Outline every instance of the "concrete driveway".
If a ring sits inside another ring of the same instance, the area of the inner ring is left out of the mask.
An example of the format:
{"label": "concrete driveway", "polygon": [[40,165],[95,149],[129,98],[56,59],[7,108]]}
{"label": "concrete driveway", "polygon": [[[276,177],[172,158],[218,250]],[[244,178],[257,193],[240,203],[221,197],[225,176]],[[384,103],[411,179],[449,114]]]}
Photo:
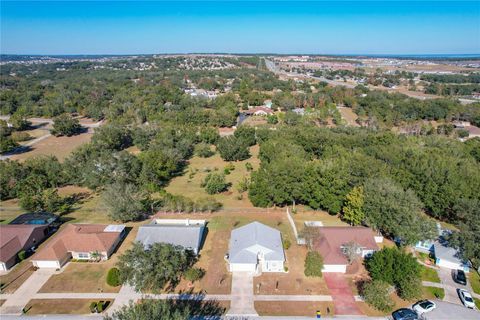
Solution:
{"label": "concrete driveway", "polygon": [[346,279],[344,274],[340,273],[324,273],[323,275],[328,288],[332,296],[334,304],[334,313],[337,315],[362,315],[362,314],[357,305],[352,291]]}
{"label": "concrete driveway", "polygon": [[455,283],[452,276],[452,270],[445,268],[439,268],[438,272],[441,282],[444,287],[445,293],[445,298],[442,300],[448,302],[455,304],[462,304],[458,296],[456,289],[458,288],[465,289],[471,292],[471,288],[469,286],[465,286]]}
{"label": "concrete driveway", "polygon": [[52,275],[56,273],[56,269],[38,269],[12,294],[11,294],[0,308],[0,314],[21,314],[23,309],[26,305],[41,288],[49,279]]}
{"label": "concrete driveway", "polygon": [[230,308],[226,316],[235,317],[241,317],[256,316],[258,315],[254,307],[253,278],[254,274],[250,272],[233,272],[232,277],[231,301]]}

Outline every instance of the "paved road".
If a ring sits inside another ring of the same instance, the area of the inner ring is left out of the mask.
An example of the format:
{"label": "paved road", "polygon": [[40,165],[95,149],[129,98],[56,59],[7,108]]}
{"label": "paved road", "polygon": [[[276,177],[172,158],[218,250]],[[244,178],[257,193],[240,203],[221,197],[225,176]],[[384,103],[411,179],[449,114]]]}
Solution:
{"label": "paved road", "polygon": [[425,314],[425,320],[452,320],[456,319],[467,320],[480,320],[480,312],[477,310],[468,309],[462,305],[454,304],[448,302],[435,300],[437,308],[429,313]]}
{"label": "paved road", "polygon": [[232,287],[231,292],[232,300],[231,298],[230,308],[227,315],[234,316],[257,316],[254,305],[253,278],[254,274],[250,272],[233,272],[232,277]]}

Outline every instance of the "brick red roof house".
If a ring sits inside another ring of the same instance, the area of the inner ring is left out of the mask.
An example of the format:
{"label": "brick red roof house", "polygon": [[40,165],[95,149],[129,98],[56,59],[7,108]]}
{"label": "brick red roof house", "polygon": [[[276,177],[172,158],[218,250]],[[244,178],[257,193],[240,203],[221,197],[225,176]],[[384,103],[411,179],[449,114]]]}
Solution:
{"label": "brick red roof house", "polygon": [[314,249],[318,251],[322,256],[324,261],[324,265],[323,272],[338,272],[345,273],[348,264],[348,260],[342,249],[344,245],[352,241],[360,246],[359,253],[362,257],[366,257],[379,249],[377,242],[382,242],[383,238],[376,235],[371,229],[364,227],[319,227],[319,231],[321,235],[318,240],[314,243]]}
{"label": "brick red roof house", "polygon": [[23,250],[28,250],[40,244],[48,235],[48,225],[0,225],[0,270],[7,270],[16,264],[18,253]]}
{"label": "brick red roof house", "polygon": [[104,260],[108,259],[125,234],[125,225],[119,225],[83,224],[68,224],[58,232],[56,236],[32,258],[33,265],[40,268],[59,268],[71,258],[83,260],[88,260],[94,257],[93,253],[97,254],[100,259]]}

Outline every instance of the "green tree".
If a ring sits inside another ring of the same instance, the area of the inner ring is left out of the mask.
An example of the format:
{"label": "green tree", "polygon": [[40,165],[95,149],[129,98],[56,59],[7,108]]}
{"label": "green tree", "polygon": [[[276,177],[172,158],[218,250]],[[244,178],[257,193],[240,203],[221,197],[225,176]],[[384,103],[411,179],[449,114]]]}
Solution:
{"label": "green tree", "polygon": [[363,187],[359,186],[355,186],[346,196],[345,204],[342,210],[342,218],[346,221],[352,225],[358,225],[362,223],[365,219],[365,215],[363,211],[364,198]]}
{"label": "green tree", "polygon": [[396,287],[399,296],[405,299],[410,299],[418,297],[421,293],[421,267],[416,258],[412,255],[397,248],[383,248],[383,249],[374,253],[372,257],[366,260],[366,267],[369,272],[370,276],[373,280],[380,280]]}
{"label": "green tree", "polygon": [[205,158],[211,157],[215,153],[211,148],[210,144],[204,143],[203,142],[198,144],[195,147],[195,154],[200,157]]}
{"label": "green tree", "polygon": [[230,136],[221,138],[217,144],[217,148],[223,160],[228,161],[239,161],[247,159],[250,157],[250,154],[246,144],[244,142],[233,136]]}
{"label": "green tree", "polygon": [[82,128],[78,120],[67,114],[62,114],[54,119],[53,128],[51,131],[53,135],[58,136],[70,136],[78,134],[81,132]]}
{"label": "green tree", "polygon": [[412,244],[424,239],[434,238],[436,233],[436,227],[434,221],[425,217],[422,213],[422,204],[413,191],[409,189],[406,191],[391,180],[383,178],[372,178],[367,181],[364,186],[365,197],[364,210],[367,224],[382,232],[392,238],[398,238],[403,244]]}
{"label": "green tree", "polygon": [[390,312],[395,305],[394,301],[389,297],[389,291],[390,285],[384,281],[378,280],[374,280],[370,282],[365,283],[361,291],[361,295],[364,299],[366,303],[383,312]]}
{"label": "green tree", "polygon": [[145,299],[138,303],[130,302],[130,304],[124,306],[119,310],[110,315],[105,316],[105,320],[177,320],[186,320],[195,318],[210,318],[214,319],[219,317],[224,314],[225,308],[221,307],[216,301],[204,301],[200,295],[198,297],[190,300],[174,299],[161,300],[153,299]]}
{"label": "green tree", "polygon": [[227,190],[229,185],[226,181],[225,179],[225,175],[220,173],[209,173],[205,178],[203,182],[202,183],[202,187],[204,187],[207,193],[210,194],[215,194],[220,193]]}
{"label": "green tree", "polygon": [[190,268],[196,260],[191,252],[185,250],[181,247],[163,243],[155,243],[146,248],[139,242],[135,242],[132,247],[120,256],[117,264],[120,274],[120,279],[122,283],[127,283],[135,288],[136,292],[159,292],[167,286],[172,290],[177,285],[186,270]]}
{"label": "green tree", "polygon": [[252,146],[256,144],[256,132],[255,128],[247,125],[241,125],[235,130],[234,135],[241,143],[248,146]]}
{"label": "green tree", "polygon": [[114,220],[125,222],[138,220],[144,216],[147,212],[145,204],[146,198],[145,194],[138,189],[135,185],[126,183],[116,182],[107,186],[102,194],[102,201],[106,208],[107,208],[108,216]]}
{"label": "green tree", "polygon": [[317,252],[315,251],[309,251],[307,254],[305,261],[304,274],[308,277],[322,277],[323,260],[322,256]]}

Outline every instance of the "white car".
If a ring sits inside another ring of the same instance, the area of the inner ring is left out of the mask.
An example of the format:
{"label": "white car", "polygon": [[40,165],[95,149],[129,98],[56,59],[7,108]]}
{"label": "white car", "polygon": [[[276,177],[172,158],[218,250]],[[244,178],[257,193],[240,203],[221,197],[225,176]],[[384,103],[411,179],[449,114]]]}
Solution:
{"label": "white car", "polygon": [[458,290],[458,294],[461,300],[465,307],[473,309],[475,309],[475,304],[473,299],[471,295],[467,290],[461,289],[456,289]]}
{"label": "white car", "polygon": [[421,300],[423,301],[419,301],[412,306],[412,308],[417,314],[421,314],[429,312],[435,309],[436,308],[436,304],[434,302],[427,300]]}

